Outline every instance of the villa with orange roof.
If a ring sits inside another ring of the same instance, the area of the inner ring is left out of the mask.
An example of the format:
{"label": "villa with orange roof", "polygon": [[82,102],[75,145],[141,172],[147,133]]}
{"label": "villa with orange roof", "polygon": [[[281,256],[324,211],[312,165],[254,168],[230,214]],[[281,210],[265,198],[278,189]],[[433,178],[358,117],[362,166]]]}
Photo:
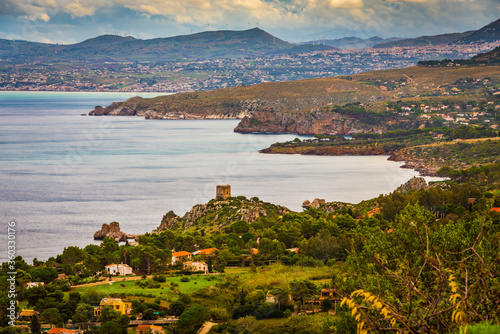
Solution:
{"label": "villa with orange roof", "polygon": [[185,251],[178,251],[180,252],[176,252],[172,253],[172,259],[171,264],[173,265],[177,263],[178,262],[182,262],[191,259],[193,254],[189,252]]}
{"label": "villa with orange roof", "polygon": [[219,251],[217,248],[207,248],[209,249],[204,249],[196,251],[191,254],[195,255],[210,256],[216,255],[214,254]]}
{"label": "villa with orange roof", "polygon": [[49,334],[72,334],[77,332],[76,330],[72,330],[64,328],[54,328],[56,327],[52,328],[48,331],[46,332]]}
{"label": "villa with orange roof", "polygon": [[138,325],[136,331],[138,333],[147,333],[151,332],[153,334],[164,334],[164,331],[162,327],[161,326],[151,325]]}

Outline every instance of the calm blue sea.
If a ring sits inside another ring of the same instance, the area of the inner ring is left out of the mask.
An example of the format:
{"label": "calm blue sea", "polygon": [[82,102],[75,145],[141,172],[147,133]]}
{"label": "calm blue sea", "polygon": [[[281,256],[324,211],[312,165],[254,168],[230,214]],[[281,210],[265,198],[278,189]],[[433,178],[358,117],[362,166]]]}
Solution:
{"label": "calm blue sea", "polygon": [[[1,235],[0,261],[7,259],[7,222],[16,222],[17,253],[30,261],[34,258],[43,259],[54,256],[70,245],[84,246],[92,242],[93,233],[104,223],[118,220],[122,229],[128,233],[140,233],[149,232],[159,225],[163,215],[171,209],[181,216],[195,204],[204,203],[214,198],[216,184],[231,184],[233,195],[256,196],[266,201],[283,205],[293,210],[301,210],[301,204],[305,199],[324,198],[328,201],[358,202],[389,192],[418,173],[399,168],[400,164],[387,161],[385,156],[363,157],[336,157],[258,154],[258,150],[266,147],[275,142],[293,139],[295,135],[262,135],[233,133],[237,120],[147,120],[137,117],[100,117],[80,116],[98,105],[105,105],[131,97],[129,93],[69,93],[35,92],[0,92],[0,221],[5,228]],[[147,98],[155,95],[141,94]]]}

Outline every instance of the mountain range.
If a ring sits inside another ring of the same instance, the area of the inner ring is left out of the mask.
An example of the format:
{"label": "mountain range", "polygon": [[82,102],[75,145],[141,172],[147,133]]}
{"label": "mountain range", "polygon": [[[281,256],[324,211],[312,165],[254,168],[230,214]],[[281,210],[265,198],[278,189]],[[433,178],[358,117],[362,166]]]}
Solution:
{"label": "mountain range", "polygon": [[467,31],[462,33],[454,33],[426,36],[410,39],[405,39],[397,41],[385,42],[378,44],[373,47],[378,48],[403,47],[416,46],[440,45],[445,44],[466,44],[479,43],[492,42],[500,40],[500,19],[485,26],[478,30]]}
{"label": "mountain range", "polygon": [[38,62],[46,63],[69,62],[97,62],[175,61],[202,59],[253,57],[276,54],[305,52],[311,51],[329,50],[333,47],[321,45],[295,44],[281,40],[258,28],[242,31],[209,31],[195,34],[145,40],[113,35],[104,35],[71,45],[46,44],[24,41],[0,40],[0,60],[17,63]]}
{"label": "mountain range", "polygon": [[402,40],[402,38],[389,38],[385,39],[378,36],[373,36],[373,37],[365,39],[358,37],[347,37],[335,39],[324,39],[313,41],[305,42],[305,44],[309,44],[326,45],[341,49],[360,49],[372,47],[379,44],[394,42]]}

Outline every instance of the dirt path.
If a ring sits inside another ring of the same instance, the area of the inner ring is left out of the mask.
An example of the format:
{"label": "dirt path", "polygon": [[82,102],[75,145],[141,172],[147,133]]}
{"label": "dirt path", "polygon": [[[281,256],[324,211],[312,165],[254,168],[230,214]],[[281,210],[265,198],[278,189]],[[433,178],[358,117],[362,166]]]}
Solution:
{"label": "dirt path", "polygon": [[216,325],[215,323],[211,322],[205,322],[198,332],[196,333],[201,334],[207,334],[214,325]]}

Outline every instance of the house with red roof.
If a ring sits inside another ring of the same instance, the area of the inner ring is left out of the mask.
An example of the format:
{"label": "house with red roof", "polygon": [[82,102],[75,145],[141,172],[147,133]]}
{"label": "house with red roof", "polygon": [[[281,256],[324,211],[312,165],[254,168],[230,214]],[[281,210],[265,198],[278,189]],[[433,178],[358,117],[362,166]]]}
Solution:
{"label": "house with red roof", "polygon": [[204,249],[196,251],[191,254],[195,255],[210,256],[214,256],[216,252],[220,251],[216,248],[207,248],[209,249]]}
{"label": "house with red roof", "polygon": [[185,251],[178,251],[180,252],[176,252],[172,253],[172,259],[171,264],[173,265],[179,262],[183,262],[191,259],[193,254],[189,252]]}

